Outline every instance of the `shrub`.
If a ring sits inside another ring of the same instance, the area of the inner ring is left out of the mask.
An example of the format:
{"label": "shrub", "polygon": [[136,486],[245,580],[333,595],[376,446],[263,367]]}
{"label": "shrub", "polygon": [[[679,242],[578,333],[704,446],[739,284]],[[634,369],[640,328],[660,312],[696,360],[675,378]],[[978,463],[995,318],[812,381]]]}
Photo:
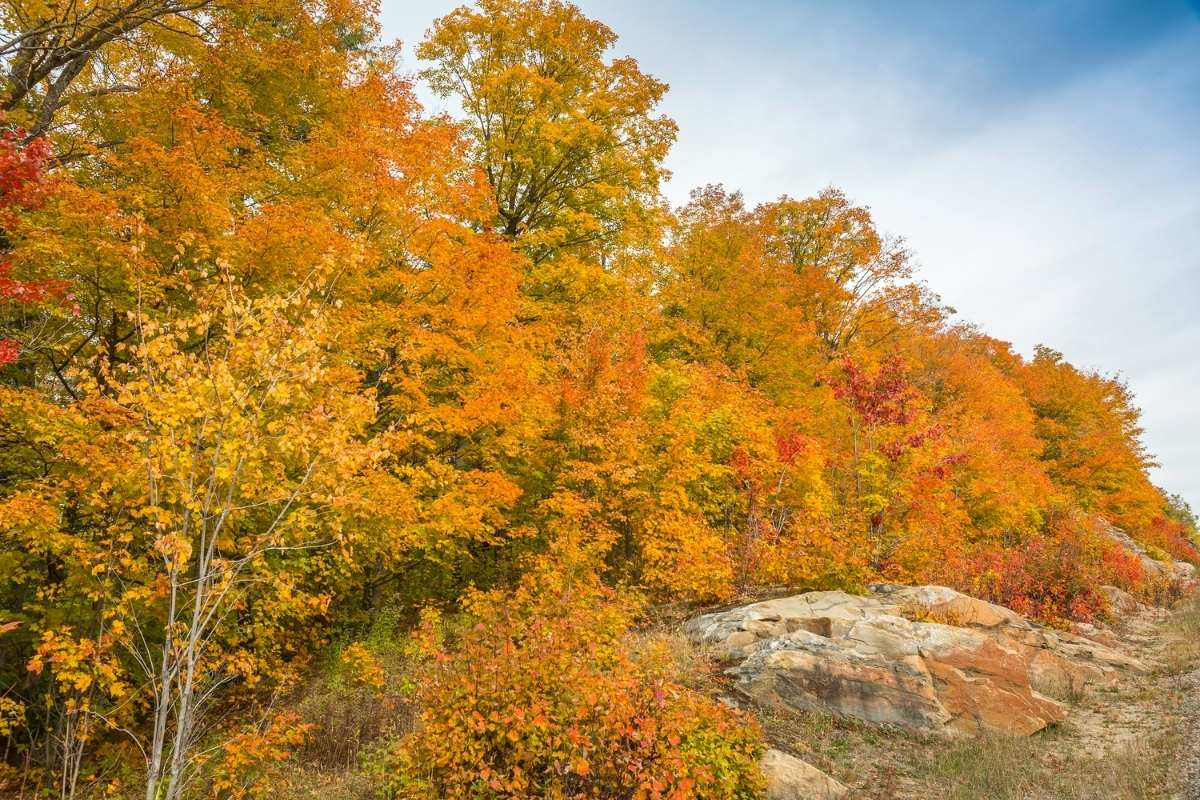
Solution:
{"label": "shrub", "polygon": [[300,722],[295,714],[288,712],[269,716],[258,722],[243,724],[228,732],[219,748],[201,753],[200,763],[208,768],[209,780],[208,795],[229,800],[256,800],[274,795],[273,787],[280,781],[286,763],[298,746],[302,744],[310,729],[308,725]]}
{"label": "shrub", "polygon": [[1186,581],[1161,575],[1156,575],[1148,578],[1139,588],[1137,595],[1141,600],[1151,605],[1166,608],[1172,607],[1186,596],[1189,592],[1189,587]]}
{"label": "shrub", "polygon": [[542,567],[529,575],[513,593],[475,593],[468,607],[476,623],[453,649],[438,649],[418,695],[423,708],[420,728],[399,740],[391,759],[390,797],[434,800],[498,798],[728,799],[760,797],[762,786],[757,764],[763,748],[760,732],[748,718],[684,687],[631,658],[623,641],[633,610],[589,573],[565,577]]}
{"label": "shrub", "polygon": [[[1021,614],[1053,624],[1071,620],[1091,620],[1107,607],[1098,587],[1111,582],[1104,557],[1110,550],[1072,516],[1050,522],[1041,534],[1029,537],[1015,546],[991,542],[979,544],[966,555],[948,560],[948,582],[965,592],[1009,608]],[[1121,569],[1128,570],[1128,565],[1122,560]]]}
{"label": "shrub", "polygon": [[1104,576],[1104,582],[1130,592],[1137,592],[1143,589],[1148,579],[1140,557],[1114,542],[1108,542],[1103,545],[1101,552],[1101,560]]}
{"label": "shrub", "polygon": [[1026,615],[1052,624],[1070,620],[1089,620],[1107,611],[1107,605],[1099,590],[1099,586],[1112,585],[1135,594],[1141,599],[1154,605],[1169,606],[1181,597],[1184,591],[1183,584],[1176,580],[1147,574],[1140,557],[1114,542],[1097,536],[1076,518],[1068,516],[1051,522],[1043,532],[1014,546],[989,543],[976,546],[967,556],[951,559],[947,580],[958,588]]}
{"label": "shrub", "polygon": [[1179,521],[1158,516],[1150,525],[1138,531],[1137,539],[1159,560],[1170,560],[1183,561],[1200,567],[1200,552],[1189,537],[1187,527]]}

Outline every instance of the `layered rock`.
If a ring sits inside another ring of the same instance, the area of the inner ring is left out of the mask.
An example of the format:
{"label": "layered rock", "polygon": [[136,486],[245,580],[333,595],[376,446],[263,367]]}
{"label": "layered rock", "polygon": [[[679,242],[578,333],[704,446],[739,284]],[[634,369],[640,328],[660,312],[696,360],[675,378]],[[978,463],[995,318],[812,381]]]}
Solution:
{"label": "layered rock", "polygon": [[945,587],[930,586],[914,587],[879,585],[872,588],[872,596],[881,599],[893,613],[911,614],[913,609],[939,620],[985,633],[1009,649],[1015,650],[1027,664],[1032,688],[1040,692],[1061,698],[1078,693],[1088,685],[1112,685],[1122,669],[1145,675],[1150,671],[1149,665],[1116,649],[1116,641],[1099,635],[1090,637],[1076,633],[1055,630],[1032,622],[1009,609],[971,597]]}
{"label": "layered rock", "polygon": [[692,639],[710,647],[725,664],[738,692],[760,704],[816,711],[936,733],[971,734],[987,731],[1026,735],[1065,718],[1065,708],[1045,694],[1076,692],[1089,683],[1109,683],[1121,669],[1146,671],[1146,665],[1095,640],[1038,626],[1009,610],[942,587],[876,586],[867,597],[838,591],[810,593],[757,603],[692,619],[685,628]]}

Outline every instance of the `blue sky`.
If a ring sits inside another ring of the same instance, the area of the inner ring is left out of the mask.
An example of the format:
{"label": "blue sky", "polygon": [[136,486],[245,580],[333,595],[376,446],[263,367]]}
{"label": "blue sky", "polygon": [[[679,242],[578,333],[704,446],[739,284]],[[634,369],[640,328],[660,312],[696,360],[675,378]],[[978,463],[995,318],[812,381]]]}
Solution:
{"label": "blue sky", "polygon": [[[581,8],[619,33],[616,53],[637,57],[643,69],[672,85],[662,110],[680,123],[680,138],[668,162],[674,174],[666,194],[678,203],[697,185],[719,182],[743,191],[750,201],[811,194],[831,184],[872,209],[880,228],[908,239],[926,280],[961,316],[1028,354],[1038,342],[1050,345],[1081,366],[1122,373],[1142,407],[1147,443],[1162,464],[1153,477],[1200,509],[1200,101],[1200,2],[1180,0],[1065,0],[1058,2],[847,1],[835,2],[631,0],[579,1]],[[404,41],[408,68],[417,69],[411,49],[434,19],[461,3],[433,0],[383,0],[385,36]],[[433,111],[440,104],[423,93]]]}

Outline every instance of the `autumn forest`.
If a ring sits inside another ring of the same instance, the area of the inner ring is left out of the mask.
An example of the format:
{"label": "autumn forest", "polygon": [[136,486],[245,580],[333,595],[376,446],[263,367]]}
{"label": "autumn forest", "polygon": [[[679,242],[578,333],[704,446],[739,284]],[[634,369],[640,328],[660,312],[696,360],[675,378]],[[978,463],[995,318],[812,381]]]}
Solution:
{"label": "autumn forest", "polygon": [[[734,187],[702,186],[675,209],[661,195],[676,125],[658,110],[669,87],[617,53],[615,32],[563,0],[480,0],[434,22],[417,50],[424,69],[404,72],[369,0],[5,0],[0,56],[0,794],[62,798],[284,797],[303,764],[354,765],[367,798],[759,798],[762,736],[752,719],[692,686],[651,630],[663,615],[783,589],[864,591],[873,583],[946,585],[1056,627],[1109,615],[1103,585],[1161,605],[1182,591],[1101,531],[1119,526],[1155,559],[1200,564],[1196,519],[1186,504],[1152,484],[1133,395],[1120,378],[1075,367],[1048,346],[1029,356],[958,318],[922,280],[903,239],[877,228],[863,199],[815,186],[753,206]],[[415,99],[419,80],[457,112],[431,115]]]}

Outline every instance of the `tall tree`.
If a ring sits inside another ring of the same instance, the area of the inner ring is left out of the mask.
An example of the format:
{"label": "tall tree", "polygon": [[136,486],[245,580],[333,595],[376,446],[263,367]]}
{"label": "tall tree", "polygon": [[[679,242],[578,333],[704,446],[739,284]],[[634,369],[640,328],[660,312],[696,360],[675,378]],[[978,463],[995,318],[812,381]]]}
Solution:
{"label": "tall tree", "polygon": [[1142,441],[1139,414],[1129,387],[1121,379],[1079,369],[1066,362],[1061,353],[1040,345],[1034,357],[1019,374],[1021,385],[1037,416],[1037,432],[1045,447],[1041,455],[1053,480],[1071,495],[1084,511],[1105,515],[1114,524],[1136,531],[1150,523],[1164,508],[1163,496],[1150,482],[1146,470],[1154,464]]}
{"label": "tall tree", "polygon": [[0,7],[0,60],[3,71],[3,88],[0,92],[0,109],[6,112],[21,111],[27,116],[30,136],[40,136],[50,128],[57,113],[77,96],[94,97],[136,90],[136,85],[127,82],[126,59],[137,56],[139,44],[173,34],[180,37],[202,37],[205,26],[199,14],[213,0],[87,0],[69,3],[32,3],[21,0],[9,0]]}
{"label": "tall tree", "polygon": [[633,58],[608,59],[606,55],[618,37],[610,28],[583,15],[578,6],[559,0],[483,0],[474,8],[463,7],[438,20],[416,52],[435,65],[422,73],[439,96],[457,98],[467,116],[467,130],[494,195],[500,229],[510,238],[519,238],[526,252],[539,261],[559,250],[606,243],[619,235],[621,227],[655,201],[660,181],[667,175],[661,164],[675,138],[676,126],[669,118],[653,115],[668,86],[641,72]]}

